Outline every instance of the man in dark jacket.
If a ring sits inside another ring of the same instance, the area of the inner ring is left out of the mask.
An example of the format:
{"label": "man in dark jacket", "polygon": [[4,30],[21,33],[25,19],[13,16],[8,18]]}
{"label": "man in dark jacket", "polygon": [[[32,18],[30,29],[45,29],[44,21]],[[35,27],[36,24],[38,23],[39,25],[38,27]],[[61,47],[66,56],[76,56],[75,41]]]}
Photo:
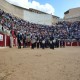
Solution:
{"label": "man in dark jacket", "polygon": [[22,33],[23,44],[23,48],[26,48],[26,33],[24,33],[23,35]]}
{"label": "man in dark jacket", "polygon": [[22,36],[20,32],[18,32],[17,37],[18,44],[18,48],[21,49],[21,44]]}

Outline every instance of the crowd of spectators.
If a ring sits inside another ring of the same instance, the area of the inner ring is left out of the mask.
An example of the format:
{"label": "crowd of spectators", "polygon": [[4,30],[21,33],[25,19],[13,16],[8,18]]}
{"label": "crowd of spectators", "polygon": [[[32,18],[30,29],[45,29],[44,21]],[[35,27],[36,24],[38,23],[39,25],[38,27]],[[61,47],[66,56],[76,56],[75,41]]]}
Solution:
{"label": "crowd of spectators", "polygon": [[80,38],[80,21],[71,22],[67,22],[63,21],[64,22],[58,22],[56,25],[55,32],[54,33],[59,35],[60,38],[69,39],[74,39],[79,40]]}
{"label": "crowd of spectators", "polygon": [[28,35],[32,36],[30,35],[39,35],[37,36],[44,35],[46,37],[50,36],[51,35],[55,36],[54,37],[54,38],[61,39],[74,39],[79,40],[80,38],[80,21],[70,22],[65,21],[59,22],[54,25],[51,26],[47,25],[38,24],[32,23],[16,17],[15,16],[5,12],[4,11],[0,9],[0,24],[2,25],[2,29],[4,32],[4,28],[11,31],[14,31],[14,34],[17,35],[18,30],[20,33],[24,33],[25,31]]}

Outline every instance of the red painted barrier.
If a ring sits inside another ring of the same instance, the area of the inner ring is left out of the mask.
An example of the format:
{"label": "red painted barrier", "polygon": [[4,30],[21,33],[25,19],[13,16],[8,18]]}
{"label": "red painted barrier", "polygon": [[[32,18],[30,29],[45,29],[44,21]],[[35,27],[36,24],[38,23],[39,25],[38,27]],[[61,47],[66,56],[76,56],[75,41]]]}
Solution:
{"label": "red painted barrier", "polygon": [[0,32],[0,35],[4,36],[3,37],[2,41],[1,39],[0,42],[0,46],[3,46],[1,47],[6,46],[10,46],[10,36],[4,34]]}
{"label": "red painted barrier", "polygon": [[10,36],[7,36],[6,34],[6,46],[10,46]]}
{"label": "red painted barrier", "polygon": [[80,42],[78,44],[80,47]]}
{"label": "red painted barrier", "polygon": [[72,46],[78,46],[78,42],[72,42]]}
{"label": "red painted barrier", "polygon": [[67,46],[71,46],[71,42],[65,42],[66,47]]}
{"label": "red painted barrier", "polygon": [[5,35],[4,34],[0,32],[0,34],[3,38],[4,39],[0,40],[0,46],[3,46],[1,47],[5,46]]}

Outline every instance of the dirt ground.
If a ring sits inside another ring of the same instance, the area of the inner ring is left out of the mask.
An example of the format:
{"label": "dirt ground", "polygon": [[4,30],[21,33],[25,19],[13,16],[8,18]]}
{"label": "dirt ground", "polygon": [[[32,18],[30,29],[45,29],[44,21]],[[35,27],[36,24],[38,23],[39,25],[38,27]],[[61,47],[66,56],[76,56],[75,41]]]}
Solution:
{"label": "dirt ground", "polygon": [[80,80],[80,47],[68,47],[64,48],[59,48],[54,50],[48,49],[35,49],[33,50],[29,48],[21,49],[14,48],[10,48],[0,49],[0,80]]}

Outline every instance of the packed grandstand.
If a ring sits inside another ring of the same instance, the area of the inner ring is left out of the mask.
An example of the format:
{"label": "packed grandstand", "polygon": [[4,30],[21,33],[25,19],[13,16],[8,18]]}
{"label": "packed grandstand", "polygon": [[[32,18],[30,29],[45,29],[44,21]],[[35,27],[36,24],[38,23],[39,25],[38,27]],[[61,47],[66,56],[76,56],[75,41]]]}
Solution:
{"label": "packed grandstand", "polygon": [[10,32],[10,34],[11,35],[17,37],[18,32],[22,34],[26,33],[26,36],[30,38],[31,41],[32,36],[36,36],[40,37],[43,36],[45,40],[49,38],[51,37],[49,36],[53,36],[55,38],[53,39],[64,40],[74,40],[79,41],[80,39],[80,21],[72,21],[74,22],[66,21],[62,21],[64,20],[56,22],[56,24],[54,25],[49,25],[43,24],[33,23],[29,21],[22,19],[11,14],[4,11],[5,10],[0,9],[0,24],[1,28],[0,30],[2,33],[6,33],[4,32],[7,30],[6,35],[7,34],[9,34],[8,32]]}
{"label": "packed grandstand", "polygon": [[22,19],[16,17],[10,14],[5,12],[2,10],[0,10],[0,23],[2,26],[2,30],[3,32],[5,28],[6,29],[12,31],[13,29],[15,36],[18,30],[19,31],[22,33],[26,32],[25,31],[29,34],[31,34],[35,33],[35,35],[41,35],[39,34],[44,33],[44,35],[49,35],[51,32],[54,36],[54,38],[65,39],[80,39],[80,21],[71,22],[65,21],[59,22],[54,25],[50,26],[48,25],[44,25],[31,23]]}

